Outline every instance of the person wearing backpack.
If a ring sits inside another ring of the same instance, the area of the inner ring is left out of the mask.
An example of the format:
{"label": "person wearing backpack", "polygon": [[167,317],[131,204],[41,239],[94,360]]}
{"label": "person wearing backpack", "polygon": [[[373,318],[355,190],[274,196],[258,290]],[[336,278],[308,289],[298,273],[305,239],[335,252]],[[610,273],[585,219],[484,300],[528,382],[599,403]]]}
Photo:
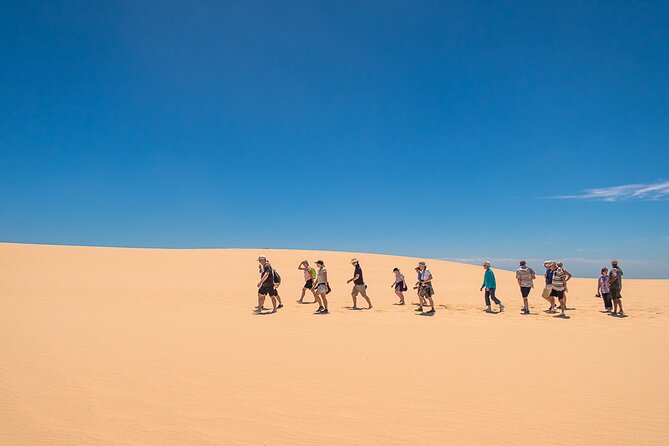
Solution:
{"label": "person wearing backpack", "polygon": [[298,270],[304,271],[305,283],[303,287],[301,296],[297,303],[303,303],[304,296],[307,290],[311,291],[314,297],[314,302],[312,303],[317,303],[316,293],[314,289],[314,281],[317,275],[315,268],[311,267],[308,261],[304,259],[298,267]]}
{"label": "person wearing backpack", "polygon": [[264,302],[267,295],[269,295],[272,301],[273,306],[272,313],[276,313],[277,309],[277,301],[276,297],[277,293],[274,284],[274,276],[272,268],[265,256],[260,256],[258,259],[261,277],[259,283],[257,284],[258,290],[258,305],[255,310],[256,313],[262,313]]}
{"label": "person wearing backpack", "polygon": [[281,278],[277,270],[273,268],[272,269],[273,273],[274,289],[276,294],[275,296],[278,302],[277,309],[279,309],[283,308],[283,306],[281,298],[278,292],[278,287],[280,286],[281,282]]}

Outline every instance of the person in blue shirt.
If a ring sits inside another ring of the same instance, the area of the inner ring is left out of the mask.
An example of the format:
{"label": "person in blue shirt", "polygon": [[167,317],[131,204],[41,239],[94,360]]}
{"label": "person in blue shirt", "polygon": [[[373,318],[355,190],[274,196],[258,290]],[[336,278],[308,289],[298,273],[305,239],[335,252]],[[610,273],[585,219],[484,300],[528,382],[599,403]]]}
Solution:
{"label": "person in blue shirt", "polygon": [[490,267],[490,262],[484,260],[483,265],[485,271],[483,283],[480,289],[482,292],[485,288],[485,294],[486,312],[492,312],[490,299],[499,306],[499,312],[502,312],[504,310],[504,306],[500,300],[495,296],[496,286],[496,282],[494,274]]}
{"label": "person in blue shirt", "polygon": [[556,268],[556,264],[553,260],[548,260],[543,263],[546,270],[544,275],[545,279],[545,287],[542,293],[542,297],[547,300],[550,305],[549,309],[545,312],[552,313],[556,313],[556,305],[555,298],[551,295],[552,291],[552,287],[553,273]]}

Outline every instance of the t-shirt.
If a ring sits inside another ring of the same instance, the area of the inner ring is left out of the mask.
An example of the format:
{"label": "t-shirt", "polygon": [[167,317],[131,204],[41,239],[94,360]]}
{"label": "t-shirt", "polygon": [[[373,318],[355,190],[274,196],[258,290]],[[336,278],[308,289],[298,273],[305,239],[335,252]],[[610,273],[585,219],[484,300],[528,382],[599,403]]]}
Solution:
{"label": "t-shirt", "polygon": [[610,292],[609,287],[609,280],[608,276],[600,276],[599,279],[600,291],[603,295]]}
{"label": "t-shirt", "polygon": [[314,268],[312,267],[308,267],[304,269],[304,275],[305,281],[307,281],[312,280],[316,278],[316,272]]}
{"label": "t-shirt", "polygon": [[531,268],[527,267],[520,267],[516,273],[516,278],[520,280],[520,287],[533,287],[533,280],[535,277],[535,273]]}
{"label": "t-shirt", "polygon": [[419,281],[421,281],[428,282],[432,280],[432,276],[430,271],[427,268],[420,273],[419,274]]}
{"label": "t-shirt", "polygon": [[[622,281],[623,271],[618,267],[613,267],[609,273],[609,278],[610,288],[612,289],[616,289],[618,290],[622,288]],[[617,277],[617,281],[613,282],[613,277]]]}
{"label": "t-shirt", "polygon": [[552,284],[553,276],[553,272],[551,269],[547,269],[545,275],[545,279],[546,285],[548,285]]}
{"label": "t-shirt", "polygon": [[274,284],[273,271],[271,266],[268,261],[262,268],[261,273],[261,279],[262,279],[266,272],[268,275],[267,279],[263,282],[263,285],[272,285]]}
{"label": "t-shirt", "polygon": [[359,276],[354,282],[355,285],[363,285],[364,283],[362,270],[359,264],[355,264],[354,276],[357,275]]}
{"label": "t-shirt", "polygon": [[553,273],[552,283],[553,287],[554,290],[559,291],[563,291],[567,288],[563,280],[566,276],[563,269],[561,268],[557,268]]}
{"label": "t-shirt", "polygon": [[396,272],[395,275],[396,275],[395,282],[396,283],[403,283],[404,279],[404,275],[400,272]]}
{"label": "t-shirt", "polygon": [[326,279],[325,276],[327,272],[327,269],[324,267],[319,269],[317,277],[318,277],[318,284],[324,284],[326,283]]}

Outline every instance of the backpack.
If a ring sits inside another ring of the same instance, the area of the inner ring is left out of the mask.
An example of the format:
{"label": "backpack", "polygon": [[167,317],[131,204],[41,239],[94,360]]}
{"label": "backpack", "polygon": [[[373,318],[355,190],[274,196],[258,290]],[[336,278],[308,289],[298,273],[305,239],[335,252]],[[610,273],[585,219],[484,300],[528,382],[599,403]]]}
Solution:
{"label": "backpack", "polygon": [[273,282],[276,284],[280,284],[281,282],[281,278],[278,272],[274,269],[273,270]]}

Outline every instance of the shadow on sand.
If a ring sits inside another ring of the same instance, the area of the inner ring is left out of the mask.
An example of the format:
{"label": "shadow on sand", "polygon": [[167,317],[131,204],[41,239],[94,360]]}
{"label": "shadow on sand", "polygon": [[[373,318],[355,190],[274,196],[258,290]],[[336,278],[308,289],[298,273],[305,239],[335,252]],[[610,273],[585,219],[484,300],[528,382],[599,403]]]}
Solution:
{"label": "shadow on sand", "polygon": [[418,316],[429,317],[433,317],[436,313],[437,312],[416,312],[415,314]]}

